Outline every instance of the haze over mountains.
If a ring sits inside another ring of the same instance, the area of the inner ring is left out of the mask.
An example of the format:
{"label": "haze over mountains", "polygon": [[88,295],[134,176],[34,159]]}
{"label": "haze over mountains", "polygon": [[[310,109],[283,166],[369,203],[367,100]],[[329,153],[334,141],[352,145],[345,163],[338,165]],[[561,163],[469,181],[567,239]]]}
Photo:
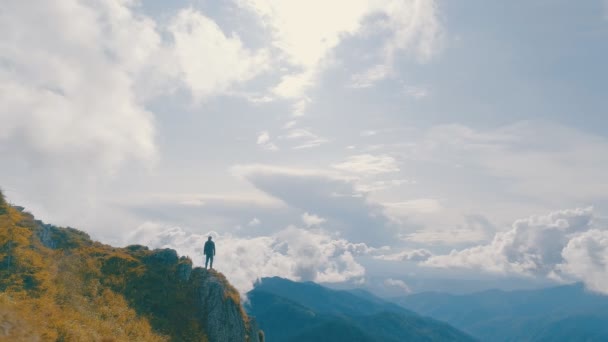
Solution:
{"label": "haze over mountains", "polygon": [[[329,341],[328,335],[339,341],[340,336],[353,341],[400,341],[404,340],[437,341],[477,340],[483,341],[608,341],[608,296],[590,292],[581,284],[568,285],[531,290],[506,291],[490,290],[463,295],[458,295],[436,292],[428,292],[393,298],[379,298],[364,290],[333,290],[311,282],[296,282],[276,277],[265,278],[248,294],[250,301],[246,307],[259,321],[267,336],[280,341],[305,341],[309,340]],[[454,327],[465,333],[458,332]]]}
{"label": "haze over mountains", "polygon": [[608,341],[608,296],[587,291],[582,284],[569,285],[532,290],[510,291],[491,290],[465,295],[454,295],[434,292],[422,293],[394,299],[393,302],[423,315],[447,322],[483,341]]}
{"label": "haze over mountains", "polygon": [[250,301],[247,307],[250,313],[256,317],[269,341],[363,341],[367,342],[432,341],[474,341],[473,338],[442,322],[420,316],[415,313],[371,295],[355,294],[348,291],[333,290],[311,282],[295,282],[285,279],[276,277],[262,279],[248,295]]}

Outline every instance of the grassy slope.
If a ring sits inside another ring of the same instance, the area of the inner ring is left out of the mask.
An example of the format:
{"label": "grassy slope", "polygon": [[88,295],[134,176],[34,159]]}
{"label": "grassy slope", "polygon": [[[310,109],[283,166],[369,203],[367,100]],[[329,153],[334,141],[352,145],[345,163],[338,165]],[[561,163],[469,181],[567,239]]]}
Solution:
{"label": "grassy slope", "polygon": [[[116,248],[92,241],[87,234],[74,229],[45,226],[31,215],[8,205],[0,192],[0,340],[105,341],[205,341],[206,337],[197,317],[196,297],[197,279],[186,279],[177,274],[192,265],[188,258],[178,258],[173,250],[151,251],[141,246],[131,246],[124,248]],[[225,285],[225,298],[240,304],[239,295],[220,273],[214,273]],[[53,248],[48,248],[41,242],[45,239],[52,242]]]}

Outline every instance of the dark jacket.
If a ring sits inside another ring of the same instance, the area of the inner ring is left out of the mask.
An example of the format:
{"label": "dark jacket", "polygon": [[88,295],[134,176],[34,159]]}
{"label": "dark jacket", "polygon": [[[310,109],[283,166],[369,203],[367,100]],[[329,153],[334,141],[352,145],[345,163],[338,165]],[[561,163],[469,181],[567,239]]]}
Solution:
{"label": "dark jacket", "polygon": [[215,254],[215,245],[213,241],[206,241],[204,247],[204,255],[214,256]]}

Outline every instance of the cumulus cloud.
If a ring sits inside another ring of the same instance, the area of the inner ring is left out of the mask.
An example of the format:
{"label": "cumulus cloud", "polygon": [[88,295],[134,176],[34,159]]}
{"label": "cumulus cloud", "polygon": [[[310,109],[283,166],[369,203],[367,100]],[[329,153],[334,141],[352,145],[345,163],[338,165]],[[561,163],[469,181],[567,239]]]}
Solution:
{"label": "cumulus cloud", "polygon": [[305,212],[301,217],[302,220],[307,227],[318,226],[327,221],[323,218],[319,216]]}
{"label": "cumulus cloud", "polygon": [[384,285],[390,287],[396,287],[400,289],[407,294],[408,294],[412,292],[409,286],[402,280],[395,279],[391,278],[387,278],[384,282]]}
{"label": "cumulus cloud", "polygon": [[387,254],[375,255],[374,259],[390,261],[403,261],[420,262],[428,260],[433,254],[429,251],[425,249],[418,249],[414,250],[407,250],[397,253],[391,254]]}
{"label": "cumulus cloud", "polygon": [[52,161],[76,163],[112,169],[127,159],[149,160],[157,156],[154,141],[155,130],[153,116],[142,104],[135,89],[138,75],[146,70],[147,61],[160,45],[160,39],[152,20],[133,14],[127,1],[108,2],[104,1],[81,2],[75,0],[35,3],[10,0],[4,3],[0,23],[0,93],[0,141],[15,145],[20,152],[38,162]]}
{"label": "cumulus cloud", "polygon": [[279,199],[288,206],[303,212],[314,213],[326,219],[327,228],[337,232],[351,241],[360,242],[365,242],[371,245],[385,245],[395,241],[396,228],[384,213],[381,205],[371,201],[363,194],[357,191],[351,179],[320,170],[275,167],[264,165],[246,165],[233,168],[233,172],[248,181],[258,189],[269,195]]}
{"label": "cumulus cloud", "polygon": [[355,256],[369,253],[371,249],[366,244],[354,244],[344,239],[334,237],[323,231],[310,231],[291,226],[268,236],[256,237],[240,237],[212,232],[208,234],[193,233],[177,227],[170,228],[154,223],[146,223],[138,228],[127,240],[128,244],[142,244],[157,248],[174,248],[182,255],[189,255],[193,260],[195,265],[203,265],[202,248],[209,234],[215,238],[217,249],[214,266],[228,277],[230,281],[243,295],[253,288],[254,283],[261,277],[278,276],[298,281],[339,282],[362,278],[365,274],[365,268],[355,260]]}
{"label": "cumulus cloud", "polygon": [[[316,77],[325,66],[331,51],[347,37],[372,31],[382,31],[381,65],[374,66],[369,71],[363,72],[356,83],[364,87],[387,76],[394,59],[399,52],[410,52],[421,60],[427,60],[438,49],[441,33],[441,26],[437,18],[437,8],[433,0],[383,0],[379,1],[359,0],[344,0],[328,2],[317,0],[299,3],[276,0],[237,0],[241,7],[249,9],[259,17],[261,23],[272,31],[274,47],[283,53],[288,63],[295,67],[293,72],[282,76],[282,81],[273,89],[276,95],[295,99],[300,106],[305,105],[306,92],[315,82]],[[365,21],[372,16],[378,17],[373,21]],[[296,114],[301,114],[304,108],[299,108]]]}
{"label": "cumulus cloud", "polygon": [[248,226],[253,226],[253,227],[257,226],[261,224],[261,221],[256,217],[254,217],[250,222],[249,220]]}
{"label": "cumulus cloud", "polygon": [[35,154],[32,160],[82,161],[85,166],[114,168],[126,160],[153,160],[156,156],[154,116],[146,109],[145,101],[162,91],[170,91],[179,84],[188,89],[196,100],[229,92],[232,88],[249,80],[266,69],[267,61],[266,51],[249,51],[235,34],[226,35],[214,21],[194,9],[182,9],[163,26],[150,18],[138,13],[136,1],[88,1],[71,0],[32,5],[26,2],[10,0],[3,5],[0,38],[0,109],[0,140],[14,144],[26,154]]}
{"label": "cumulus cloud", "polygon": [[366,175],[372,175],[396,172],[400,171],[396,159],[389,155],[380,155],[362,154],[348,157],[345,161],[338,163],[332,164],[332,167],[339,170]]}
{"label": "cumulus cloud", "polygon": [[563,281],[579,280],[585,282],[591,289],[608,293],[607,283],[600,280],[602,275],[606,274],[605,252],[607,247],[606,231],[594,227],[593,212],[591,208],[558,211],[542,216],[535,216],[515,221],[510,230],[497,233],[490,243],[458,251],[454,250],[450,254],[432,256],[422,264],[433,267],[457,267],[474,268],[496,273],[546,277]]}
{"label": "cumulus cloud", "polygon": [[264,132],[260,132],[258,136],[256,141],[257,145],[261,146],[265,149],[274,151],[278,150],[278,147],[272,142],[269,133],[266,131],[262,131]]}
{"label": "cumulus cloud", "polygon": [[567,274],[574,278],[583,280],[588,287],[592,290],[608,294],[608,231],[604,230],[593,229],[571,239],[562,251],[563,262],[557,266],[557,272],[561,274]]}
{"label": "cumulus cloud", "polygon": [[172,44],[168,47],[170,63],[175,63],[177,67],[177,79],[181,80],[190,90],[194,98],[199,101],[208,97],[226,92],[234,86],[249,80],[265,70],[268,66],[268,58],[266,50],[254,51],[245,48],[239,37],[235,33],[230,36],[225,35],[216,22],[195,10],[191,8],[181,10],[171,21],[167,29],[173,40]]}

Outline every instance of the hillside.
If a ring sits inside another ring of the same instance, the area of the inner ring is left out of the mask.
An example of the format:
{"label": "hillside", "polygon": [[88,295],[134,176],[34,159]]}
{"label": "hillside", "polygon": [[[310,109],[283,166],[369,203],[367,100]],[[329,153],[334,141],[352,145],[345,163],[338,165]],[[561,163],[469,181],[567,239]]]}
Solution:
{"label": "hillside", "polygon": [[474,341],[471,337],[444,323],[420,316],[395,304],[389,303],[371,295],[359,296],[348,291],[333,290],[311,282],[295,282],[277,277],[273,278],[264,278],[248,295],[250,302],[247,308],[255,316],[270,341],[357,341],[366,342],[381,341],[385,342],[398,341]]}
{"label": "hillside", "polygon": [[582,284],[569,285],[535,290],[505,291],[493,290],[464,295],[454,295],[442,293],[423,293],[395,299],[396,302],[409,309],[449,323],[484,341],[570,341],[574,340],[587,341],[608,341],[608,297],[586,291]]}
{"label": "hillside", "polygon": [[247,341],[254,342],[263,340],[263,333],[259,332],[255,322],[247,316],[240,303],[240,295],[220,273],[192,267],[192,261],[186,257],[179,257],[173,249],[151,250],[143,246],[129,246],[125,248],[116,248],[93,241],[83,232],[70,228],[61,228],[42,223],[21,208],[9,205],[0,192],[0,340],[5,341]]}

